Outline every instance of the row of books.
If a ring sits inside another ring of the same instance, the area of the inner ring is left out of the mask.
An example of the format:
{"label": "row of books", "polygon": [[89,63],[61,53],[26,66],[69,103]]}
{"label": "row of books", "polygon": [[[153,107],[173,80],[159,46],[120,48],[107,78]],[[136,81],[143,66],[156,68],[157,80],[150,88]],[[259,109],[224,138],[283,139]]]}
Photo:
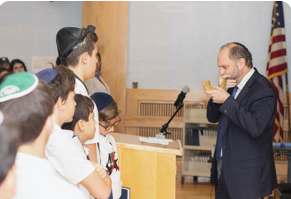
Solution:
{"label": "row of books", "polygon": [[204,177],[200,176],[197,178],[197,182],[210,182],[210,177]]}
{"label": "row of books", "polygon": [[217,128],[207,128],[205,129],[201,129],[201,135],[204,136],[215,136],[216,138],[217,134]]}
{"label": "row of books", "polygon": [[199,136],[217,136],[217,130],[212,128],[185,128],[185,145],[191,145],[198,146],[200,145],[199,140]]}
{"label": "row of books", "polygon": [[198,162],[209,162],[207,163],[211,162],[211,154],[209,153],[198,153],[200,154],[191,157],[191,161]]}

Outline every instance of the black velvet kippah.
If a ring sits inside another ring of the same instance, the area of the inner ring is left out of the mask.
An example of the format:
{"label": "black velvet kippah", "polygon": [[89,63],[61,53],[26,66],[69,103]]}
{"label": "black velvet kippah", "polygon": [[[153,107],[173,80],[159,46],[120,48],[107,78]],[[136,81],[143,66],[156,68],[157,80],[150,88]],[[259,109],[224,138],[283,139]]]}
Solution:
{"label": "black velvet kippah", "polygon": [[[59,30],[56,36],[56,40],[59,56],[61,57],[63,64],[67,65],[64,62],[65,58],[79,46],[83,41],[86,36],[86,35],[82,37],[82,33],[83,29],[74,27],[66,27]],[[87,29],[87,33],[91,33],[95,32],[95,27],[91,25],[88,25]]]}
{"label": "black velvet kippah", "polygon": [[97,92],[92,95],[91,94],[91,98],[95,103],[97,107],[98,111],[101,111],[106,108],[114,102],[113,98],[108,94],[106,93],[101,92]]}
{"label": "black velvet kippah", "polygon": [[246,50],[248,51],[248,48],[245,48],[247,47],[242,44],[238,42],[231,42],[234,44],[238,45],[242,47]]}
{"label": "black velvet kippah", "polygon": [[82,29],[73,27],[66,27],[59,30],[56,37],[56,40],[58,51],[60,57],[66,57],[74,50],[73,48],[79,44],[79,40],[81,36],[82,32]]}

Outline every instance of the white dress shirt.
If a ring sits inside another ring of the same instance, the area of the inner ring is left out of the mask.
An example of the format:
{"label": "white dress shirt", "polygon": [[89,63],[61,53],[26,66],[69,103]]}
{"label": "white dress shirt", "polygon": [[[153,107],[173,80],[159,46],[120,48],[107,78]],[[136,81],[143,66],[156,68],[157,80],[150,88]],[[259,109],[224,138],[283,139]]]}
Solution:
{"label": "white dress shirt", "polygon": [[247,82],[253,74],[255,72],[254,68],[250,68],[252,69],[245,75],[241,81],[237,86],[238,87],[235,97],[235,100],[239,94]]}

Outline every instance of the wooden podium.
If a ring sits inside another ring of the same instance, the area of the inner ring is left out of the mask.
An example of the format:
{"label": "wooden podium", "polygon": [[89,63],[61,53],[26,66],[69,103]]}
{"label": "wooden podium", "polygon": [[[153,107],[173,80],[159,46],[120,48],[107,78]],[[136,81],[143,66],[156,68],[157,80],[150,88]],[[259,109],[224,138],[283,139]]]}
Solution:
{"label": "wooden podium", "polygon": [[123,186],[130,188],[131,195],[131,199],[175,199],[176,179],[176,155],[182,155],[182,148],[179,140],[171,142],[166,146],[155,144],[143,143],[139,141],[139,136],[115,133],[110,134],[113,136],[116,142],[120,169],[121,173],[121,179],[123,183]]}

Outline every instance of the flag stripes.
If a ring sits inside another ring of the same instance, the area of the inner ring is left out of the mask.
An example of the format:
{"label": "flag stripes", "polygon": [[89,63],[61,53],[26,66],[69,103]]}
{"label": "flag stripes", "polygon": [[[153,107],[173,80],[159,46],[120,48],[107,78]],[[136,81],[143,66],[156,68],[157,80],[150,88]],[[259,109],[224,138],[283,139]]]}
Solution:
{"label": "flag stripes", "polygon": [[282,142],[283,140],[284,110],[283,103],[283,84],[282,75],[288,72],[287,65],[286,47],[284,21],[283,10],[283,6],[282,1],[275,1],[274,4],[272,23],[271,37],[269,45],[267,63],[266,77],[271,81],[275,89],[277,96],[277,111],[275,119],[275,124],[273,132],[273,136],[274,140]]}

